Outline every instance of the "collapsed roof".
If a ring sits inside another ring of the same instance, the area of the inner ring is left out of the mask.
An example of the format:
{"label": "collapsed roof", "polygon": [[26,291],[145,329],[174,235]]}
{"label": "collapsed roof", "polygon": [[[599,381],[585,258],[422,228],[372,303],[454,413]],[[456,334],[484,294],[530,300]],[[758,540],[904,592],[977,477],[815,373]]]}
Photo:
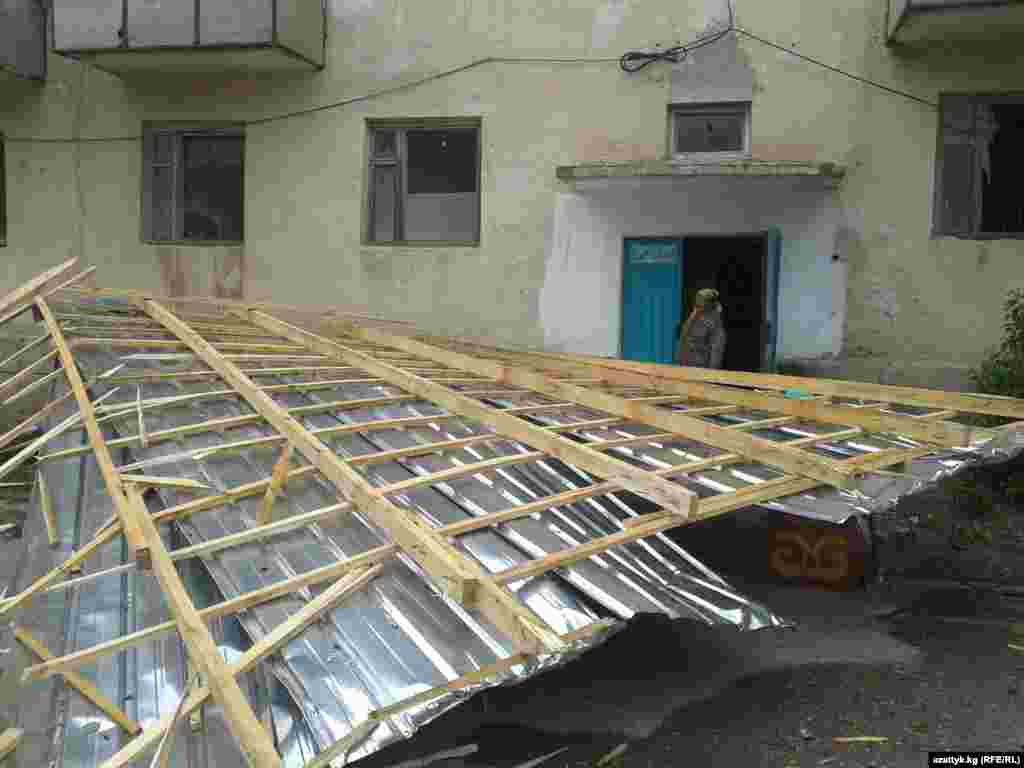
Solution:
{"label": "collapsed roof", "polygon": [[[665,535],[665,531],[752,505],[835,522],[879,510],[972,462],[1006,458],[1020,451],[1022,438],[1015,425],[980,430],[953,421],[961,412],[1024,420],[1024,401],[909,388],[673,367],[509,348],[421,334],[408,325],[348,314],[210,299],[154,299],[143,293],[84,289],[72,259],[0,300],[0,324],[32,309],[42,332],[4,362],[23,367],[0,385],[5,405],[48,387],[46,404],[0,437],[0,481],[31,460],[37,478],[15,583],[0,607],[19,653],[9,655],[23,687],[11,716],[24,729],[46,734],[22,747],[59,766],[124,766],[155,753],[173,765],[327,766],[345,764],[403,737],[481,688],[527,677],[599,643],[635,613],[653,611],[747,630],[781,625],[782,619],[747,599]],[[36,726],[57,723],[57,736]]]}

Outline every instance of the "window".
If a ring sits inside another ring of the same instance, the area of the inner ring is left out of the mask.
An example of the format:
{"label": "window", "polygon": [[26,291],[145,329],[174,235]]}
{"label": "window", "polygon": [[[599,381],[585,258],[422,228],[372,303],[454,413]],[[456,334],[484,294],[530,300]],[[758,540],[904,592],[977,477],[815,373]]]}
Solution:
{"label": "window", "polygon": [[243,240],[243,216],[244,136],[239,128],[191,129],[146,128],[144,137],[143,240],[155,242],[238,242]]}
{"label": "window", "polygon": [[940,123],[936,160],[933,234],[980,239],[1005,237],[1024,238],[1024,197],[1020,193],[1019,180],[1024,172],[1024,95],[985,96],[945,95],[940,100]]}
{"label": "window", "polygon": [[371,123],[369,129],[368,214],[367,240],[371,243],[455,243],[478,244],[480,230],[479,151],[479,124],[455,123],[448,120],[409,124]]}
{"label": "window", "polygon": [[676,105],[671,108],[671,143],[673,155],[742,155],[749,152],[750,102],[705,105]]}

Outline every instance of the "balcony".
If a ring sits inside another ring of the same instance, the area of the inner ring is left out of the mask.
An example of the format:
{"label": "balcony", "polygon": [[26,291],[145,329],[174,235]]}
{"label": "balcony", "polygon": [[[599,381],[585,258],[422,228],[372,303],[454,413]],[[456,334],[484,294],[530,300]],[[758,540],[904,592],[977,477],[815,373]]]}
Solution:
{"label": "balcony", "polygon": [[43,4],[40,0],[0,0],[0,79],[18,79],[41,80],[45,78],[47,49],[46,36],[46,16]]}
{"label": "balcony", "polygon": [[1019,0],[889,0],[887,35],[888,43],[917,47],[938,44],[991,44],[1014,39],[1024,32],[1024,3]]}
{"label": "balcony", "polygon": [[324,11],[320,0],[198,0],[162,2],[155,0],[53,0],[53,31],[55,51],[88,61],[101,69],[123,76],[151,72],[209,75],[238,73],[315,71],[323,67]]}

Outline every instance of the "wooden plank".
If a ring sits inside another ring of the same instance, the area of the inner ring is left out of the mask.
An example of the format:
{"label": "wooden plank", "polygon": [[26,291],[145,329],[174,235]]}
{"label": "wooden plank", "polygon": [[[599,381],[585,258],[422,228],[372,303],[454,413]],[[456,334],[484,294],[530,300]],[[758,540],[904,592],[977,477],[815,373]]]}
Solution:
{"label": "wooden plank", "polygon": [[271,480],[265,493],[257,519],[258,525],[266,525],[272,522],[273,505],[275,498],[282,489],[288,477],[289,467],[294,446],[287,442],[272,470]]}
{"label": "wooden plank", "polygon": [[46,343],[49,338],[49,334],[47,333],[28,342],[14,352],[0,363],[0,370],[6,369],[12,362],[24,354]]}
{"label": "wooden plank", "polygon": [[4,760],[8,756],[14,753],[23,736],[23,730],[11,727],[0,733],[0,760]]}
{"label": "wooden plank", "polygon": [[173,564],[139,490],[129,485],[130,508],[149,548],[154,573],[162,589],[166,603],[175,620],[182,640],[188,649],[190,660],[201,672],[214,698],[221,707],[229,729],[238,744],[247,764],[253,768],[280,768],[282,763],[271,738],[251,709],[242,691],[219,651],[206,626],[188,595]]}
{"label": "wooden plank", "polygon": [[58,525],[44,474],[41,470],[36,470],[36,488],[39,500],[40,509],[43,515],[46,527],[49,546],[54,547],[60,542]]}
{"label": "wooden plank", "polygon": [[431,485],[474,474],[511,465],[541,460],[548,457],[545,453],[537,451],[532,451],[508,456],[504,456],[454,467],[433,473],[421,475],[410,479],[375,488],[372,492],[378,496],[393,495],[427,485]]}
{"label": "wooden plank", "polygon": [[[138,348],[145,349],[177,349],[188,348],[182,342],[173,340],[136,339],[87,337],[75,338],[76,346],[85,349],[99,348],[126,349]],[[221,350],[247,351],[254,352],[279,352],[284,353],[302,351],[298,348],[285,345],[239,343],[226,342],[217,345],[216,349]]]}
{"label": "wooden plank", "polygon": [[206,364],[220,372],[226,381],[240,391],[252,407],[266,416],[268,421],[283,435],[343,494],[374,520],[453,598],[475,606],[507,636],[517,648],[537,653],[562,648],[558,638],[509,592],[495,584],[477,563],[455,550],[417,519],[385,499],[374,495],[370,484],[275,402],[262,392],[230,362],[223,360],[215,349],[169,311],[152,301],[141,301],[140,307],[183,340]]}
{"label": "wooden plank", "polygon": [[[139,724],[132,719],[120,708],[89,681],[74,672],[69,671],[62,673],[66,683],[77,691],[81,696],[99,709],[125,732],[132,735],[136,735],[142,731]],[[22,627],[15,625],[13,629],[15,639],[35,656],[43,661],[48,661],[54,658],[53,654],[36,638],[32,634]]]}
{"label": "wooden plank", "polygon": [[[266,657],[275,652],[306,629],[309,625],[343,598],[363,588],[380,573],[380,566],[363,569],[341,579],[253,644],[240,658],[228,667],[229,672],[234,678],[251,670]],[[160,739],[173,724],[174,718],[165,716],[101,765],[100,768],[123,768],[130,765]],[[210,687],[204,685],[188,695],[181,709],[180,717],[187,717],[201,706],[211,695]]]}
{"label": "wooden plank", "polygon": [[[284,596],[292,596],[302,588],[337,579],[349,573],[381,563],[397,554],[399,550],[395,545],[383,545],[344,560],[339,561],[243,594],[200,610],[198,615],[205,621],[231,615]],[[175,621],[166,621],[65,655],[44,663],[23,670],[22,681],[27,682],[62,673],[107,655],[125,650],[165,633],[175,631],[177,627]]]}
{"label": "wooden plank", "polygon": [[103,435],[97,423],[94,405],[90,400],[77,366],[60,328],[44,300],[37,300],[36,303],[60,356],[64,372],[77,401],[95,459],[104,480],[105,486],[113,502],[128,545],[130,557],[144,566],[148,563],[148,554],[142,534],[132,512]]}
{"label": "wooden plank", "polygon": [[[49,283],[62,277],[72,270],[77,262],[77,258],[72,258],[54,268],[44,271],[12,291],[0,299],[0,324],[4,323],[31,307],[30,302],[44,291]],[[13,314],[9,314],[17,307],[22,304],[26,305],[21,307]]]}
{"label": "wooden plank", "polygon": [[[47,443],[72,429],[78,427],[82,420],[80,413],[75,413],[53,427],[41,436],[20,447],[17,453],[0,466],[0,479],[4,478],[17,469]],[[98,402],[108,397],[114,393],[117,389],[109,391],[99,398]]]}
{"label": "wooden plank", "polygon": [[680,436],[740,454],[790,473],[814,478],[830,485],[847,488],[854,486],[854,476],[835,462],[821,458],[802,450],[734,430],[729,430],[679,412],[631,401],[551,379],[543,374],[481,360],[403,337],[357,326],[347,326],[355,337],[386,343],[461,370],[491,377],[500,382],[527,388],[546,395],[571,401],[583,406],[676,433]]}
{"label": "wooden plank", "polygon": [[23,388],[26,381],[32,378],[36,375],[36,369],[57,358],[60,353],[55,349],[48,352],[0,384],[0,398],[7,398],[11,393]]}
{"label": "wooden plank", "polygon": [[151,487],[166,487],[184,490],[210,490],[210,486],[204,484],[189,478],[181,478],[158,476],[126,474],[121,475],[122,482]]}
{"label": "wooden plank", "polygon": [[[373,711],[347,735],[318,754],[306,764],[303,768],[329,768],[339,758],[344,758],[351,751],[352,747],[368,736],[384,721],[413,707],[419,706],[448,694],[481,684],[529,660],[525,654],[514,654],[498,661],[451,680],[444,684],[413,695],[391,705]],[[610,621],[599,621],[561,636],[566,646],[579,642],[607,630],[615,624]]]}
{"label": "wooden plank", "polygon": [[[781,390],[800,389],[823,396],[849,396],[841,385],[847,382],[833,382],[829,385],[809,387],[806,382],[830,381],[786,376],[772,376],[767,379],[755,378],[767,375],[732,372],[712,372],[703,381],[673,374],[674,367],[658,368],[640,372],[628,366],[619,366],[617,361],[598,359],[584,361],[570,356],[557,356],[540,353],[508,352],[506,359],[528,364],[547,370],[602,376],[619,383],[645,384],[659,389],[770,412],[784,413],[805,420],[838,425],[857,426],[869,431],[901,434],[930,444],[951,447],[968,445],[972,438],[985,435],[985,431],[956,424],[920,423],[918,418],[826,403],[821,400],[800,400],[784,398],[780,393],[768,393],[717,385],[733,384]],[[688,372],[698,369],[677,369]]]}
{"label": "wooden plank", "polygon": [[1024,400],[981,393],[963,393],[929,389],[820,378],[813,378],[742,372],[629,363],[618,360],[599,358],[593,360],[593,364],[606,368],[638,372],[661,378],[755,387],[775,390],[802,389],[810,393],[846,398],[871,400],[953,410],[957,412],[984,414],[1024,419]]}
{"label": "wooden plank", "polygon": [[517,417],[483,405],[475,400],[357,352],[353,352],[329,340],[259,312],[251,312],[248,317],[257,325],[333,358],[359,366],[375,375],[388,379],[396,386],[419,395],[450,411],[473,419],[538,450],[542,450],[587,472],[609,480],[621,481],[634,492],[678,514],[688,515],[696,502],[694,494],[677,485],[655,477],[620,460],[530,424]]}

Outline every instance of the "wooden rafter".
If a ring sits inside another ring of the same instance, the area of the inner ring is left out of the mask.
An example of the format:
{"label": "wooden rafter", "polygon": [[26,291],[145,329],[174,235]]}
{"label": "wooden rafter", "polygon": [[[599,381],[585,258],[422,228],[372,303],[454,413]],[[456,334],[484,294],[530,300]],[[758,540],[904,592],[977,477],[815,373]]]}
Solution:
{"label": "wooden rafter", "polygon": [[59,326],[45,300],[37,299],[36,304],[60,356],[64,372],[78,404],[80,416],[84,423],[94,456],[120,521],[132,558],[144,563],[148,562],[148,551],[118,474],[115,470],[112,458],[104,437],[97,423],[95,409],[86,391],[75,361]]}
{"label": "wooden rafter", "polygon": [[839,487],[851,487],[854,481],[852,475],[834,462],[779,443],[717,426],[685,414],[636,402],[555,380],[543,374],[477,359],[411,339],[371,329],[348,325],[349,332],[358,338],[393,346],[424,358],[437,361],[458,369],[490,377],[497,381],[523,387],[547,395],[560,398],[606,413],[623,417],[739,454],[790,473],[811,478]]}
{"label": "wooden rafter", "polygon": [[356,365],[392,382],[395,386],[423,397],[453,413],[473,419],[537,450],[542,450],[591,474],[622,483],[638,494],[683,517],[690,513],[695,503],[695,494],[680,486],[666,481],[593,449],[542,429],[498,409],[489,407],[469,397],[358,352],[351,351],[327,339],[260,312],[252,312],[249,317],[257,325],[333,358]]}
{"label": "wooden rafter", "polygon": [[517,648],[530,652],[541,652],[561,649],[561,644],[557,637],[505,589],[495,584],[476,562],[458,552],[425,526],[382,497],[375,495],[371,485],[324,444],[264,393],[231,362],[223,360],[216,350],[170,311],[155,302],[139,300],[140,308],[171,331],[212,368],[219,371],[227,382],[238,389],[253,408],[264,414],[270,424],[295,445],[296,449],[349,499],[391,535],[393,541],[402,548],[455,599],[475,606],[508,636]]}
{"label": "wooden rafter", "polygon": [[72,258],[58,266],[43,272],[17,288],[0,299],[0,324],[4,323],[31,308],[31,303],[35,297],[43,293],[51,282],[62,277],[72,270],[77,262],[77,258]]}
{"label": "wooden rafter", "polygon": [[[931,444],[951,447],[969,445],[972,437],[985,437],[985,431],[950,423],[921,423],[921,418],[827,403],[821,399],[832,393],[819,391],[819,399],[787,399],[781,393],[753,391],[695,380],[665,376],[667,372],[659,369],[648,373],[640,373],[633,370],[535,354],[502,352],[498,359],[549,371],[582,373],[604,377],[608,382],[644,384],[664,391],[771,412],[784,413],[798,418],[825,423],[861,427],[868,431],[897,433]],[[955,416],[956,411],[944,411],[941,418]],[[788,388],[800,388],[798,383],[791,383]]]}
{"label": "wooden rafter", "polygon": [[155,524],[147,511],[141,492],[134,485],[127,488],[131,510],[148,546],[154,572],[160,584],[168,607],[175,619],[181,638],[189,652],[190,661],[201,671],[214,697],[222,709],[229,729],[237,742],[246,761],[253,768],[280,768],[281,760],[270,736],[253,712],[245,696],[221,655],[206,626],[188,595],[165,547]]}

